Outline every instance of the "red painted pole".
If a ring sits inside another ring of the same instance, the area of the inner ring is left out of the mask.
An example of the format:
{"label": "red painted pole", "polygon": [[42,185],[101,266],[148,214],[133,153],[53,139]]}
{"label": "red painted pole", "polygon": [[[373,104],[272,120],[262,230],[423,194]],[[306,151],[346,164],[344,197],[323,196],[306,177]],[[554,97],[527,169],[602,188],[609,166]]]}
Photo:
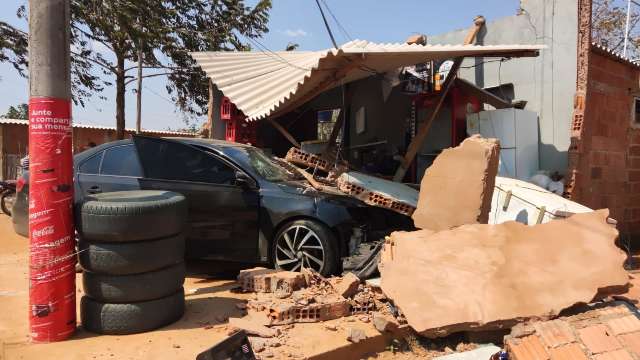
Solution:
{"label": "red painted pole", "polygon": [[30,86],[29,117],[29,219],[30,259],[29,315],[31,340],[35,342],[48,342],[64,340],[74,333],[76,326],[75,269],[73,207],[73,180],[70,73],[69,40],[69,0],[30,0],[29,39],[29,63]]}

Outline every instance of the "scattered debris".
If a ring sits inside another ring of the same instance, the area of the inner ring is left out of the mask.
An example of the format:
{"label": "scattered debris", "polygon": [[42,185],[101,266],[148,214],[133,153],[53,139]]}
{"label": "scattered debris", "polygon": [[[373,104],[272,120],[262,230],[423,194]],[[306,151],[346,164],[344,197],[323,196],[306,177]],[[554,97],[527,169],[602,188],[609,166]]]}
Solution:
{"label": "scattered debris", "polygon": [[626,256],[614,243],[618,234],[617,230],[607,223],[608,209],[594,212],[574,215],[570,218],[530,227],[516,222],[511,222],[495,225],[477,224],[461,226],[455,229],[436,232],[429,230],[392,233],[385,247],[380,266],[382,290],[400,309],[413,329],[427,337],[443,336],[456,331],[478,331],[512,326],[519,320],[535,317],[548,318],[579,302],[588,302],[599,296],[625,291],[628,277],[622,266]]}
{"label": "scattered debris", "polygon": [[351,273],[347,273],[344,277],[335,277],[330,279],[332,285],[336,292],[340,295],[346,299],[353,297],[357,292],[360,284],[360,280],[355,274]]}
{"label": "scattered debris", "polygon": [[406,185],[357,172],[346,172],[339,176],[336,182],[339,190],[370,205],[386,208],[407,216],[411,216],[415,211],[418,201],[418,191]]}
{"label": "scattered debris", "polygon": [[269,328],[263,325],[252,319],[244,317],[246,318],[229,318],[229,325],[234,328],[241,330],[243,330],[248,334],[268,338],[274,337],[279,335],[280,331],[275,328]]}
{"label": "scattered debris", "polygon": [[306,286],[306,281],[305,277],[302,273],[285,271],[257,267],[255,268],[240,271],[237,279],[243,291],[248,292],[260,292],[265,293],[286,292],[290,295],[292,291],[300,289]]}
{"label": "scattered debris", "polygon": [[384,315],[380,314],[373,314],[373,324],[378,331],[382,333],[387,332],[392,332],[396,331],[399,327],[398,322],[391,316]]}
{"label": "scattered debris", "polygon": [[354,343],[357,343],[366,339],[366,336],[365,331],[359,328],[352,327],[348,329],[348,331],[347,340]]}
{"label": "scattered debris", "polygon": [[464,140],[459,147],[446,149],[436,158],[434,162],[426,171],[422,179],[417,207],[412,217],[417,228],[437,231],[450,229],[464,224],[487,223],[490,209],[493,189],[499,162],[499,142],[495,139],[485,139],[476,135]]}
{"label": "scattered debris", "polygon": [[530,331],[519,331],[505,337],[505,345],[510,359],[516,360],[553,359],[632,359],[640,357],[640,320],[636,309],[627,304],[615,303],[599,305],[587,311],[571,316],[562,317],[555,320],[529,323],[525,325]]}

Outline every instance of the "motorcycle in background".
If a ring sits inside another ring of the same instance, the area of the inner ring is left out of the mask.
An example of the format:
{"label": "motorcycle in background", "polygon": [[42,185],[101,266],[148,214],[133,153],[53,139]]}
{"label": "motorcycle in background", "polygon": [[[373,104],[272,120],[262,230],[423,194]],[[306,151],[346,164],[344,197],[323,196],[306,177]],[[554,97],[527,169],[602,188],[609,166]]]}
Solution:
{"label": "motorcycle in background", "polygon": [[6,180],[4,181],[0,181],[0,207],[3,213],[11,217],[11,212],[16,196],[16,186],[17,180]]}

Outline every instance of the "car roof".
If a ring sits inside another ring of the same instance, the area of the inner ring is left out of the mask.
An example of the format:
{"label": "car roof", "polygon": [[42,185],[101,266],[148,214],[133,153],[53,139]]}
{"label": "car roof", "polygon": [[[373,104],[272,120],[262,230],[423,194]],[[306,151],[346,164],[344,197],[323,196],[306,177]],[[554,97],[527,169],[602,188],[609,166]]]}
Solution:
{"label": "car roof", "polygon": [[184,143],[192,145],[197,145],[204,146],[212,148],[240,147],[253,147],[250,145],[239,143],[213,139],[203,138],[197,138],[175,137],[164,137],[167,139]]}

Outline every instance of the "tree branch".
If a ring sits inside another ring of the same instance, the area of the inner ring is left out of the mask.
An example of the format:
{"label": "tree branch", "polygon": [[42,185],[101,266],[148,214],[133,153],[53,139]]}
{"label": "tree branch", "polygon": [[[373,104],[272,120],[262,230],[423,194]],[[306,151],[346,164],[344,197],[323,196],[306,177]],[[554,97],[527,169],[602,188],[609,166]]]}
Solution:
{"label": "tree branch", "polygon": [[109,50],[114,51],[114,50],[111,45],[106,42],[103,41],[96,38],[94,35],[83,30],[77,26],[76,25],[72,25],[72,27],[80,32],[86,36],[90,39],[94,41],[98,42],[108,48]]}
{"label": "tree branch", "polygon": [[[165,72],[167,73],[159,73],[147,75],[145,75],[141,77],[142,79],[147,78],[159,76],[169,75],[173,73],[169,72]],[[125,82],[125,85],[127,85],[132,82],[137,81],[137,77],[135,77]]]}
{"label": "tree branch", "polygon": [[86,60],[91,62],[104,68],[114,73],[117,73],[116,68],[112,66],[97,59],[95,59],[88,57],[83,56],[77,52],[71,51],[71,54],[81,57]]}

